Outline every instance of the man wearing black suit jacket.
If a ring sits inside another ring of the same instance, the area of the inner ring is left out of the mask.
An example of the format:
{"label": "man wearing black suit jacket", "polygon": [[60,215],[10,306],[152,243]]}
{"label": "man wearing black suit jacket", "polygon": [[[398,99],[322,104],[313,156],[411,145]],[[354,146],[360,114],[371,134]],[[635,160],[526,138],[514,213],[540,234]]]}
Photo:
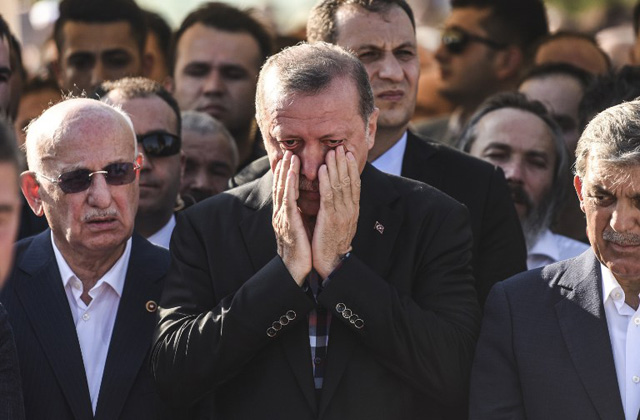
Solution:
{"label": "man wearing black suit jacket", "polygon": [[[350,1],[321,0],[311,12],[307,27],[309,42],[323,41],[333,43],[353,51],[366,68],[374,93],[376,107],[380,109],[375,143],[368,155],[368,160],[380,170],[424,182],[444,192],[465,205],[470,212],[473,237],[472,264],[479,299],[481,306],[492,285],[526,269],[526,249],[521,228],[501,169],[440,144],[422,139],[408,131],[408,125],[415,108],[419,70],[413,13],[405,0]],[[246,171],[231,180],[234,186],[263,174],[268,168],[267,160],[263,159],[248,167]]]}
{"label": "man wearing black suit jacket", "polygon": [[270,58],[260,73],[256,103],[257,115],[272,169],[259,180],[193,205],[179,216],[171,245],[172,262],[160,311],[160,321],[152,358],[155,377],[164,395],[176,405],[189,406],[206,397],[210,418],[267,419],[407,419],[422,416],[437,419],[465,419],[467,361],[472,352],[479,313],[469,264],[471,234],[466,210],[459,203],[425,184],[381,173],[365,161],[375,135],[377,113],[367,75],[361,63],[343,49],[324,43],[296,45]]}
{"label": "man wearing black suit jacket", "polygon": [[39,235],[17,242],[15,266],[0,297],[7,310],[15,335],[19,358],[27,419],[156,419],[163,413],[148,367],[148,356],[163,279],[168,266],[168,253],[137,235],[132,235],[138,199],[138,180],[141,160],[131,122],[125,114],[108,105],[89,99],[69,99],[50,108],[29,127],[26,146],[29,171],[22,173],[21,185],[30,207],[37,214],[46,216],[50,228]]}
{"label": "man wearing black suit jacket", "polygon": [[518,275],[495,286],[489,296],[473,369],[470,405],[471,419],[500,419],[557,420],[564,419],[616,419],[637,420],[640,409],[640,376],[638,356],[640,349],[640,306],[640,101],[633,101],[604,110],[590,122],[578,142],[574,183],[587,223],[587,234],[592,247],[579,256]]}

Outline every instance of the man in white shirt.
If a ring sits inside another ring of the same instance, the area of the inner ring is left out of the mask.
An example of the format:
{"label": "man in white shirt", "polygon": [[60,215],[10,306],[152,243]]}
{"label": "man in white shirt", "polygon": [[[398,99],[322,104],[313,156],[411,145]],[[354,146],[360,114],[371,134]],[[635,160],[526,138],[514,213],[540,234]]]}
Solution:
{"label": "man in white shirt", "polygon": [[144,157],[140,174],[140,199],[135,221],[135,231],[154,244],[168,248],[175,221],[174,211],[183,207],[182,200],[178,197],[184,170],[185,157],[181,150],[181,112],[175,99],[158,83],[146,78],[125,78],[114,82],[104,82],[97,92],[102,101],[119,106],[130,116],[137,138],[139,149]]}
{"label": "man in white shirt", "polygon": [[155,319],[155,312],[168,262],[168,253],[133,234],[134,220],[138,204],[138,182],[142,157],[137,151],[137,144],[131,121],[123,112],[98,101],[87,99],[68,99],[50,108],[29,126],[25,143],[29,170],[21,175],[22,191],[35,215],[46,216],[50,228],[37,236],[21,240],[16,246],[16,264],[0,297],[7,310],[15,334],[23,383],[26,419],[56,418],[153,419],[164,411],[153,388],[147,360]]}
{"label": "man in white shirt", "polygon": [[590,122],[578,142],[574,183],[587,223],[587,234],[592,248],[578,257],[524,273],[496,285],[489,296],[472,374],[471,399],[471,419],[616,419],[637,420],[640,408],[640,310],[640,101],[631,101],[605,110]]}
{"label": "man in white shirt", "polygon": [[588,248],[586,244],[551,232],[549,228],[563,199],[569,179],[567,151],[560,128],[540,102],[530,101],[522,94],[514,92],[496,94],[487,100],[472,117],[460,138],[462,150],[502,168],[505,174],[523,229],[528,251],[527,262],[528,270],[578,255]]}

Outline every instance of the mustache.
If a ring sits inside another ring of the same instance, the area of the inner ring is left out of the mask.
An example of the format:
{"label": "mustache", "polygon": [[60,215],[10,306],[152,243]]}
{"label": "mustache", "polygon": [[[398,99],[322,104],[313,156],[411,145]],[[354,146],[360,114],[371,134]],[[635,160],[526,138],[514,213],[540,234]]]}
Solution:
{"label": "mustache", "polygon": [[118,213],[115,209],[108,209],[106,210],[93,211],[84,215],[82,221],[85,222],[90,222],[96,220],[101,220],[116,217]]}
{"label": "mustache", "polygon": [[318,179],[314,180],[315,181],[310,181],[303,175],[302,174],[299,178],[299,190],[304,191],[318,192],[319,190],[319,183]]}
{"label": "mustache", "polygon": [[609,242],[611,242],[619,245],[634,246],[640,245],[640,235],[632,233],[625,233],[617,232],[608,229],[603,232],[603,239]]}
{"label": "mustache", "polygon": [[533,207],[533,202],[522,186],[518,183],[508,182],[508,186],[511,193],[512,199],[515,202],[513,203],[524,204],[527,208],[529,212]]}

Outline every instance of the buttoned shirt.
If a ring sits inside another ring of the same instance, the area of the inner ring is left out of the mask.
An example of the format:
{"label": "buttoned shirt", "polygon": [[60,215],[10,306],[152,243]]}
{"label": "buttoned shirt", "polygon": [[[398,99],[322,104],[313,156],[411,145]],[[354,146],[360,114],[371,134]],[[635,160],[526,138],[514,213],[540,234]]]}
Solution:
{"label": "buttoned shirt", "polygon": [[540,236],[528,252],[527,259],[527,267],[529,270],[547,265],[559,261],[575,257],[579,255],[588,249],[589,245],[579,241],[554,233],[547,229]]}
{"label": "buttoned shirt", "polygon": [[401,176],[403,160],[404,155],[407,143],[407,132],[405,131],[402,137],[390,148],[372,162],[372,165],[381,171],[392,175]]}
{"label": "buttoned shirt", "polygon": [[124,253],[116,262],[96,283],[89,291],[89,295],[92,299],[88,306],[81,299],[83,288],[82,283],[69,266],[54,242],[52,237],[53,249],[75,326],[81,351],[94,415],[96,410],[100,388],[111,337],[124,284],[128,266],[132,242],[131,238],[127,241]]}
{"label": "buttoned shirt", "polygon": [[172,215],[168,222],[158,231],[147,238],[148,241],[156,245],[169,249],[169,245],[172,233],[173,230],[176,224],[175,215]]}
{"label": "buttoned shirt", "polygon": [[640,408],[640,310],[635,310],[625,303],[625,293],[609,269],[601,263],[603,297],[604,307],[620,393],[626,420],[637,420]]}

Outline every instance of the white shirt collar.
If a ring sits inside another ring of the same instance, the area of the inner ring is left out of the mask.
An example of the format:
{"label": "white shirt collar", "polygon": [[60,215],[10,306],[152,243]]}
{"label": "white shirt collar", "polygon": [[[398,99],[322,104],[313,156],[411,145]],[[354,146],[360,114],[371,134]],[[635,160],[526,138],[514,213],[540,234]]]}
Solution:
{"label": "white shirt collar", "polygon": [[548,257],[554,261],[560,261],[560,251],[555,240],[551,230],[546,229],[539,237],[532,247],[528,253],[528,255],[540,255]]}
{"label": "white shirt collar", "polygon": [[175,215],[172,214],[168,222],[158,231],[147,238],[148,241],[156,245],[169,249],[169,245],[172,233],[173,230],[176,224]]}
{"label": "white shirt collar", "polygon": [[607,300],[612,300],[614,303],[619,313],[625,304],[625,293],[624,291],[608,267],[601,263],[600,263],[602,279],[602,294],[603,304],[607,302]]}
{"label": "white shirt collar", "polygon": [[390,174],[399,176],[401,175],[403,159],[407,142],[407,132],[405,131],[401,138],[390,148],[384,153],[372,162],[372,165],[381,171]]}
{"label": "white shirt collar", "polygon": [[[130,237],[126,243],[125,249],[123,253],[113,266],[97,281],[92,290],[99,288],[102,283],[106,283],[121,297],[123,290],[131,251],[132,241]],[[72,270],[56,245],[53,236],[51,232],[51,239],[56,260],[62,280],[64,289],[72,279],[79,279]]]}

